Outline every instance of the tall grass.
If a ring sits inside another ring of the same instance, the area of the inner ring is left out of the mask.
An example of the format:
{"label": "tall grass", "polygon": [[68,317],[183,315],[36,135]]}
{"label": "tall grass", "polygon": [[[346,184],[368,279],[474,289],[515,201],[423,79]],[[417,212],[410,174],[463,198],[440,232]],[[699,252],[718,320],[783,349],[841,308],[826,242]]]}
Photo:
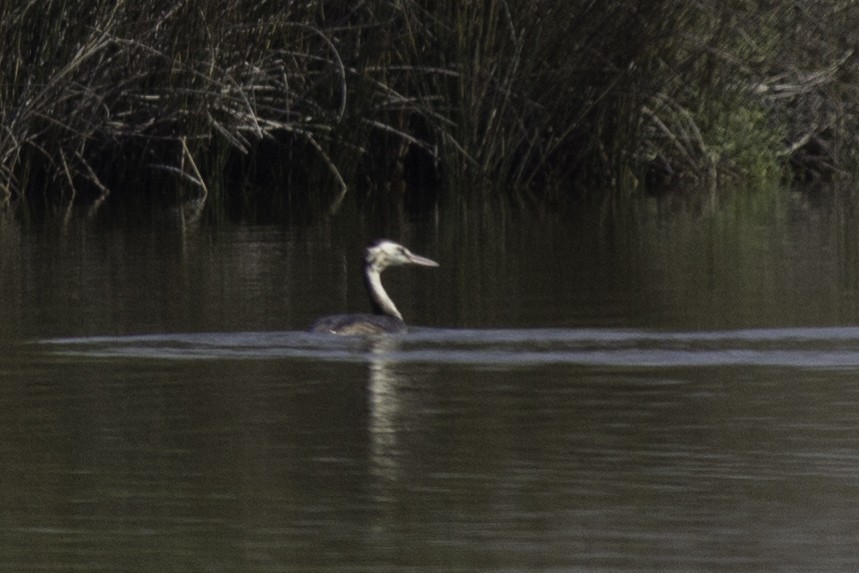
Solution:
{"label": "tall grass", "polygon": [[430,187],[461,195],[509,191],[577,193],[586,188],[631,190],[651,181],[712,186],[723,177],[780,177],[788,164],[805,178],[856,171],[856,59],[853,52],[859,13],[850,3],[827,0],[810,4],[792,0],[772,2],[693,3],[676,0],[511,0],[422,2],[413,0],[347,4],[307,1],[199,0],[195,2],[0,0],[0,195],[8,202],[97,205],[117,194],[177,194],[199,200],[263,194],[291,198],[315,195],[334,207],[350,191],[396,198]]}

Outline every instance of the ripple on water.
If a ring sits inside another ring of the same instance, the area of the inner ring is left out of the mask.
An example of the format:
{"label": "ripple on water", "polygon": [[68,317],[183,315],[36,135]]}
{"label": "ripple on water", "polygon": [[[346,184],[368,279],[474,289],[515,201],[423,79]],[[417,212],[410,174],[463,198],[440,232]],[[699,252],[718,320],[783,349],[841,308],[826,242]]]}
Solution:
{"label": "ripple on water", "polygon": [[557,364],[627,367],[685,367],[756,366],[828,369],[859,367],[859,327],[842,328],[801,328],[712,331],[666,331],[591,329],[500,329],[490,330],[416,329],[406,335],[375,338],[336,337],[297,332],[251,332],[164,334],[47,339],[39,342],[57,354],[101,358],[204,359],[308,359],[325,361],[423,363],[522,366]]}

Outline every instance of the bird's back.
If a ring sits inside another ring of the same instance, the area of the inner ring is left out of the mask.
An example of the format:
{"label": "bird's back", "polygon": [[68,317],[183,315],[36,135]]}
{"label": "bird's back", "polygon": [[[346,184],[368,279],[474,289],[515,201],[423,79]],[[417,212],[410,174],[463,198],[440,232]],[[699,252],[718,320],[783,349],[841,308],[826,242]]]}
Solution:
{"label": "bird's back", "polygon": [[323,317],[312,324],[309,331],[315,333],[347,335],[363,335],[363,336],[403,332],[407,329],[402,320],[386,315],[364,314],[343,314]]}

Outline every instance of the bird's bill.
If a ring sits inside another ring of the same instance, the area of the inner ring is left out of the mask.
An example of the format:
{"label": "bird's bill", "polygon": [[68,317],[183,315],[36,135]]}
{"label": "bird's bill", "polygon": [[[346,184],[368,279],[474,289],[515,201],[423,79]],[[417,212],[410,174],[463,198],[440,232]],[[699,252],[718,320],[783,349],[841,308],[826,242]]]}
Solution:
{"label": "bird's bill", "polygon": [[434,267],[438,267],[440,265],[438,263],[430,259],[408,252],[408,259],[409,263],[422,266]]}

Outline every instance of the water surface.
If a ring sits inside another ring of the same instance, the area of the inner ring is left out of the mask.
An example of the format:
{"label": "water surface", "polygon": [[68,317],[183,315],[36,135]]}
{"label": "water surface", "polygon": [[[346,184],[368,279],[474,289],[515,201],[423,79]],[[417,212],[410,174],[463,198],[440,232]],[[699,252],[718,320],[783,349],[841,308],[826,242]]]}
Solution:
{"label": "water surface", "polygon": [[[657,201],[613,221],[503,213],[477,220],[443,215],[436,221],[329,220],[313,226],[205,225],[190,234],[159,228],[71,228],[59,233],[4,227],[0,237],[0,404],[0,481],[0,570],[172,571],[527,571],[852,570],[859,567],[859,331],[857,327],[855,235],[848,210],[787,195],[759,204],[724,206],[711,212],[665,212]],[[384,278],[404,314],[416,327],[404,336],[371,340],[322,337],[301,332],[318,314],[366,309],[355,257],[364,241],[380,236],[396,238],[441,263],[439,269],[397,269]]]}

